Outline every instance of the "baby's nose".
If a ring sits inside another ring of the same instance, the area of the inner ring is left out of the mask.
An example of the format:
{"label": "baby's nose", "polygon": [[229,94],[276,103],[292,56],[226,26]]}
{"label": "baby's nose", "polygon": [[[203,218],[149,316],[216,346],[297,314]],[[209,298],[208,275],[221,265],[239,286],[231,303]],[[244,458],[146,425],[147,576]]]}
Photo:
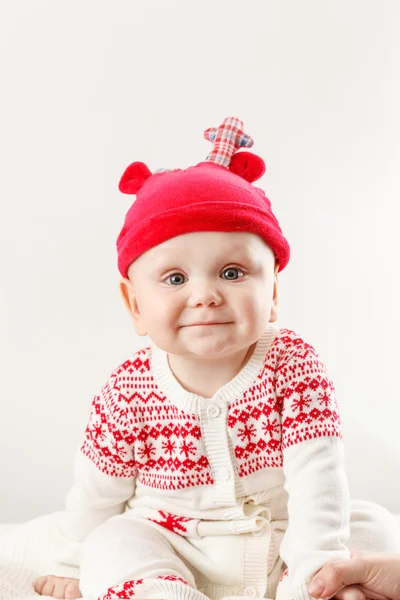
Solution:
{"label": "baby's nose", "polygon": [[218,286],[209,282],[204,282],[193,285],[190,296],[190,304],[193,306],[197,306],[202,305],[206,306],[213,305],[217,305],[221,304],[222,300],[222,296],[219,290],[218,291]]}

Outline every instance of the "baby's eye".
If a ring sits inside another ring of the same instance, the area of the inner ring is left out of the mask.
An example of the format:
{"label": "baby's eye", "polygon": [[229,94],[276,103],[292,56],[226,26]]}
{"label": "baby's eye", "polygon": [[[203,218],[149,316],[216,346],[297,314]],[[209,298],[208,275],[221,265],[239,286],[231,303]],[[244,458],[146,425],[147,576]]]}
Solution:
{"label": "baby's eye", "polygon": [[240,269],[232,267],[231,267],[224,270],[222,275],[226,274],[226,277],[223,277],[224,279],[232,281],[238,279],[239,277],[238,273],[242,273],[242,276],[244,273]]}
{"label": "baby's eye", "polygon": [[169,276],[168,277],[165,281],[170,283],[173,285],[180,285],[183,283],[185,283],[185,276],[181,273],[174,273]]}

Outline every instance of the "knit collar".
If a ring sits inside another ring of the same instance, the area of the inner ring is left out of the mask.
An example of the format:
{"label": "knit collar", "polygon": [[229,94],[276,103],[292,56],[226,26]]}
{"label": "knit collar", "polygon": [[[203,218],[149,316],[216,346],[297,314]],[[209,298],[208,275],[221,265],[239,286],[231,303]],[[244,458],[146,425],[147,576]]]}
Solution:
{"label": "knit collar", "polygon": [[247,363],[235,377],[216,391],[212,398],[205,398],[184,389],[172,373],[168,361],[168,354],[153,343],[151,345],[150,361],[152,373],[156,384],[162,393],[178,408],[189,413],[198,413],[202,407],[217,403],[228,404],[239,398],[253,383],[263,367],[267,354],[279,332],[278,328],[273,325],[269,324],[256,344],[252,355]]}

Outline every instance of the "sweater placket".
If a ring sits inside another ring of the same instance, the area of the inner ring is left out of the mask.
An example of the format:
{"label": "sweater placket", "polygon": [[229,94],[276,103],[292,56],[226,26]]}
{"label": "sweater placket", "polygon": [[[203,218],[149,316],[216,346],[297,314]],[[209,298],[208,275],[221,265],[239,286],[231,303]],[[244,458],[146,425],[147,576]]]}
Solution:
{"label": "sweater placket", "polygon": [[199,414],[204,445],[209,463],[213,476],[215,486],[213,498],[216,507],[234,506],[236,502],[235,485],[234,466],[232,461],[226,424],[227,420],[228,407],[226,402],[216,396],[211,404],[205,401],[201,403]]}

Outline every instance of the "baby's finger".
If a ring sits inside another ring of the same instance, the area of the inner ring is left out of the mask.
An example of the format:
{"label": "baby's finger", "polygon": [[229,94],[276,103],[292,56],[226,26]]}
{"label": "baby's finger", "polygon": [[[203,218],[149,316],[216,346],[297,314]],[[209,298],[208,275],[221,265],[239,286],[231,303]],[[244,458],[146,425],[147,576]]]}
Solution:
{"label": "baby's finger", "polygon": [[359,585],[359,588],[364,594],[367,598],[367,600],[389,600],[391,599],[379,593],[366,588],[362,585]]}
{"label": "baby's finger", "polygon": [[345,587],[340,590],[334,595],[337,600],[366,600],[366,597],[363,591],[360,590],[359,586],[355,585],[351,585]]}
{"label": "baby's finger", "polygon": [[372,552],[365,550],[364,550],[355,549],[351,551],[350,556],[351,558],[355,558],[365,556],[372,554]]}

